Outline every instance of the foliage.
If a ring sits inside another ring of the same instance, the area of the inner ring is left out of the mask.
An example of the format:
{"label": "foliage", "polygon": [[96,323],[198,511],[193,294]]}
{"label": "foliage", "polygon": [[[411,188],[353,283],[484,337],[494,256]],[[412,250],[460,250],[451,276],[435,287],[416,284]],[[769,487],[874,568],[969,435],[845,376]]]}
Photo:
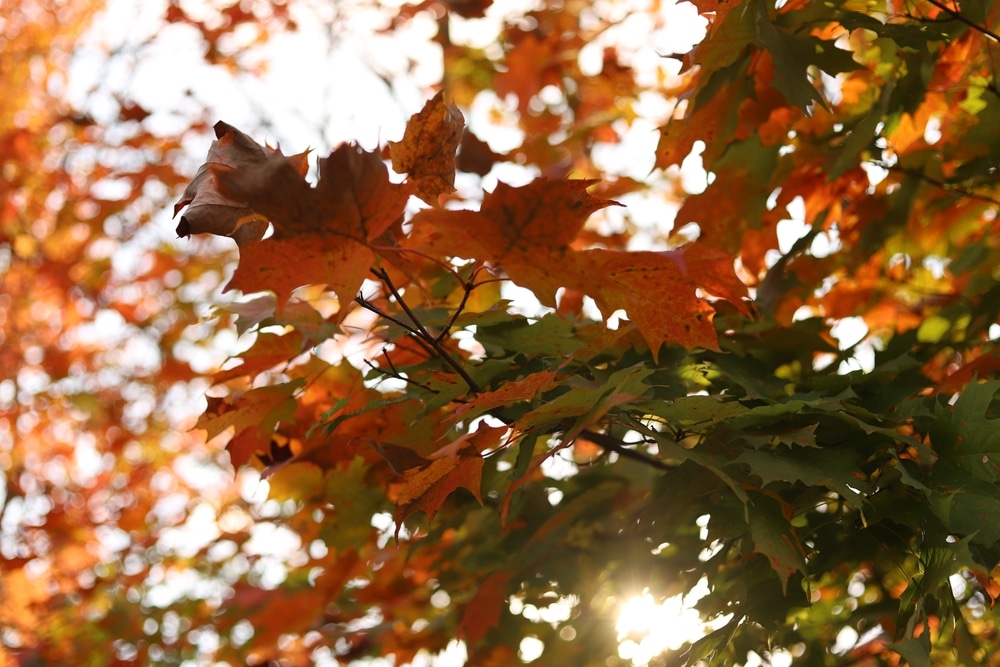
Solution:
{"label": "foliage", "polygon": [[[526,636],[543,642],[539,664],[628,664],[613,623],[622,601],[646,591],[660,599],[706,586],[695,607],[714,630],[656,658],[664,664],[742,663],[750,652],[788,651],[801,664],[994,664],[1000,654],[992,605],[1000,585],[998,389],[997,176],[1000,92],[994,82],[996,3],[808,1],[694,2],[707,26],[707,37],[677,61],[663,58],[649,78],[608,38],[632,19],[591,3],[550,3],[504,22],[493,50],[453,40],[451,28],[489,14],[489,3],[427,2],[400,9],[388,32],[426,15],[436,17],[445,73],[441,89],[381,153],[345,143],[318,159],[311,179],[306,154],[288,157],[219,121],[207,162],[177,204],[177,233],[233,236],[241,256],[228,287],[246,296],[219,309],[252,344],[216,374],[198,428],[227,448],[232,465],[260,468],[285,525],[307,549],[289,562],[281,585],[225,570],[226,555],[189,562],[225,586],[218,598],[173,603],[195,630],[217,633],[216,660],[306,664],[324,650],[342,660],[391,654],[401,664],[462,638],[472,664],[509,664]],[[642,178],[604,166],[602,154],[643,126],[642,108],[656,98],[671,108],[646,151],[653,169]],[[491,90],[508,103],[524,139],[505,153],[464,127],[464,115]],[[136,628],[113,629],[132,600],[119,594],[92,614],[91,631],[139,638]],[[675,212],[671,235],[649,241],[638,221],[651,201]],[[64,620],[35,631],[24,623],[18,630],[44,661]],[[534,179],[484,188],[484,181],[514,163]],[[27,561],[72,562],[66,554],[25,550],[18,576],[28,582]],[[22,604],[68,614],[51,593]],[[243,524],[225,537],[240,549],[253,531]],[[708,185],[684,190],[700,159]],[[599,73],[584,56],[593,44],[604,45]],[[515,284],[539,300],[534,309],[513,298]],[[865,329],[859,342],[843,340],[845,322]],[[644,9],[650,22],[680,14]],[[169,377],[157,368],[148,381],[157,387]],[[56,493],[12,486],[16,495]]]}

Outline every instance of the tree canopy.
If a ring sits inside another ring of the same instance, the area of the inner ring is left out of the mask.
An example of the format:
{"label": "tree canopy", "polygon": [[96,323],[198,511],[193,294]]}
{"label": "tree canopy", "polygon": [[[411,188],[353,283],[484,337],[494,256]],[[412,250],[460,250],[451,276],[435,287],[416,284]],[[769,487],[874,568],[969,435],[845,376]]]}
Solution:
{"label": "tree canopy", "polygon": [[[269,145],[265,131],[199,115],[164,133],[136,100],[118,94],[105,117],[62,96],[64,74],[100,3],[12,3],[2,9],[1,75],[12,91],[0,111],[0,367],[0,457],[3,479],[0,639],[13,664],[179,664],[187,660],[296,665],[384,657],[404,664],[462,641],[470,664],[633,665],[760,664],[781,655],[801,665],[1000,665],[995,598],[1000,595],[1000,347],[1000,175],[999,3],[945,0],[703,0],[622,4],[547,0],[517,12],[477,0],[359,6],[383,16],[377,35],[398,39],[416,24],[428,27],[442,70],[398,136],[320,148]],[[197,12],[172,2],[161,20],[195,29],[213,67],[243,72],[250,46],[298,29],[296,2],[242,3]],[[686,595],[704,627],[650,653],[641,630],[615,627],[627,600]],[[242,345],[232,359],[205,372],[191,352],[237,334]],[[248,467],[266,480],[267,502],[248,506],[257,477],[231,478]],[[155,225],[172,224],[181,242],[143,237]],[[196,172],[187,149],[200,136],[208,155]]]}

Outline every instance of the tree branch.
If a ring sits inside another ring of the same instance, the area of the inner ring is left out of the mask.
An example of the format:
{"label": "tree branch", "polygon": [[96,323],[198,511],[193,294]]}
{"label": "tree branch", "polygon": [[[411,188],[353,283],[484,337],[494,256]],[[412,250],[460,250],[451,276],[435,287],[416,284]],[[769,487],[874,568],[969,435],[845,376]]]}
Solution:
{"label": "tree branch", "polygon": [[408,306],[384,269],[371,269],[372,273],[381,280],[411,321],[415,329],[407,329],[418,339],[430,346],[437,355],[459,375],[468,386],[471,394],[481,393],[481,389],[475,381],[462,366],[442,345],[440,339],[431,335]]}
{"label": "tree branch", "polygon": [[675,469],[675,467],[640,451],[629,448],[627,443],[609,435],[589,430],[581,432],[581,436],[608,451],[614,452],[625,458],[644,463],[660,470],[667,471]]}
{"label": "tree branch", "polygon": [[1000,43],[1000,35],[985,27],[965,17],[958,11],[949,7],[939,0],[928,0],[929,3],[953,17],[956,20],[963,23],[986,36],[990,38],[995,42]]}
{"label": "tree branch", "polygon": [[[409,333],[423,346],[428,349],[453,369],[468,385],[470,394],[482,393],[482,389],[450,353],[440,343],[466,305],[472,289],[476,286],[471,280],[463,282],[465,294],[455,313],[450,319],[444,330],[436,336],[432,336],[406,303],[389,276],[384,269],[371,269],[371,273],[384,284],[413,325],[409,325],[385,313],[359,295],[356,300],[360,305],[382,317],[400,326]],[[635,449],[630,448],[629,444],[610,435],[586,429],[579,435],[608,452],[613,452],[624,458],[642,463],[663,471],[674,470],[674,466]],[[395,369],[390,360],[386,357],[392,372],[386,374],[423,388],[427,388],[404,377]],[[493,410],[488,413],[508,425],[512,422],[497,410]],[[369,363],[372,368],[377,367]]]}
{"label": "tree branch", "polygon": [[900,173],[918,178],[928,184],[933,185],[956,197],[964,197],[1000,206],[1000,200],[992,197],[959,187],[942,180],[932,177],[921,171],[896,165],[889,165],[876,161],[874,163],[888,171]]}

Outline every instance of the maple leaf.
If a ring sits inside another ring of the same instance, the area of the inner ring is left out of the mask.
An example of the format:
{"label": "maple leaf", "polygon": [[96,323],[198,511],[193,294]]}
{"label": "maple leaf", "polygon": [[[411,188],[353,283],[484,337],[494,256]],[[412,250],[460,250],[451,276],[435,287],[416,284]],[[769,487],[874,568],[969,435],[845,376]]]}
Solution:
{"label": "maple leaf", "polygon": [[655,358],[662,344],[672,341],[689,349],[699,346],[717,350],[717,338],[712,322],[714,311],[711,305],[697,295],[697,289],[706,289],[734,304],[745,314],[750,313],[742,300],[749,295],[745,286],[734,273],[731,256],[703,244],[695,243],[670,251],[625,252],[596,249],[579,252],[578,275],[584,278],[582,286],[587,293],[592,295],[603,314],[609,314],[623,308],[650,346]]}
{"label": "maple leaf", "polygon": [[247,135],[220,120],[214,127],[217,138],[210,147],[206,163],[202,165],[174,208],[174,216],[187,206],[187,211],[181,218],[176,230],[178,236],[183,237],[198,233],[206,233],[232,237],[241,247],[260,240],[267,228],[267,218],[248,204],[246,200],[231,197],[222,191],[219,179],[236,170],[262,165],[272,156],[283,159],[302,176],[307,168],[306,153],[286,158],[278,151],[261,146]]}
{"label": "maple leaf", "polygon": [[442,91],[426,103],[422,110],[411,118],[407,124],[402,141],[388,143],[395,172],[408,174],[408,180],[413,183],[416,195],[432,206],[437,206],[439,195],[455,192],[456,151],[462,140],[465,120],[458,108],[452,104],[445,104]]}
{"label": "maple leaf", "polygon": [[296,288],[310,284],[325,284],[339,296],[343,316],[375,260],[372,244],[400,219],[409,195],[409,186],[391,183],[385,166],[377,154],[349,145],[343,145],[319,162],[319,182],[312,188],[287,159],[276,155],[254,166],[227,174],[220,181],[223,190],[232,196],[244,198],[253,209],[268,217],[275,225],[275,236],[253,246],[241,248],[240,263],[226,289],[238,289],[244,292],[273,291],[282,304]]}
{"label": "maple leaf", "polygon": [[268,452],[275,425],[280,421],[292,421],[297,404],[292,394],[303,384],[302,380],[296,380],[285,384],[255,388],[235,397],[225,398],[209,398],[207,411],[199,418],[195,428],[206,430],[209,440],[229,429],[233,428],[233,437],[228,445],[232,465],[237,468],[248,463],[258,451]]}
{"label": "maple leaf", "polygon": [[498,625],[502,611],[506,605],[509,594],[508,583],[511,573],[505,570],[501,570],[493,573],[484,580],[476,589],[475,594],[466,606],[458,628],[460,633],[464,633],[466,641],[470,647],[474,647],[486,634],[488,630]]}
{"label": "maple leaf", "polygon": [[473,418],[497,407],[535,398],[544,392],[556,386],[556,373],[552,371],[542,371],[532,374],[521,380],[506,383],[501,387],[494,391],[480,393],[456,410],[456,416],[466,420]]}
{"label": "maple leaf", "polygon": [[689,348],[700,346],[717,350],[717,339],[712,322],[713,308],[695,293],[701,287],[735,304],[744,314],[748,312],[743,300],[749,293],[736,275],[729,255],[699,243],[667,252],[630,252],[602,249],[574,250],[571,245],[588,217],[597,210],[618,203],[591,196],[585,189],[594,182],[586,180],[556,181],[540,179],[518,189],[501,184],[484,201],[480,211],[423,211],[413,220],[433,225],[439,235],[428,242],[437,251],[465,257],[472,251],[477,258],[488,259],[504,269],[513,281],[532,290],[544,304],[555,305],[555,292],[561,287],[591,295],[605,316],[624,308],[656,355],[664,342],[674,342]]}
{"label": "maple leaf", "polygon": [[525,186],[513,187],[499,182],[494,192],[486,196],[479,211],[423,211],[414,216],[414,224],[429,223],[440,233],[431,243],[436,250],[465,258],[472,252],[475,256],[490,260],[505,270],[515,282],[535,290],[541,301],[555,305],[555,291],[564,284],[562,279],[565,269],[561,262],[571,251],[570,244],[593,212],[620,203],[591,196],[586,189],[597,181],[591,180],[571,180],[561,181],[539,178]]}
{"label": "maple leaf", "polygon": [[[424,511],[431,520],[448,496],[459,488],[466,488],[482,504],[481,492],[482,472],[484,462],[482,453],[495,446],[505,432],[505,428],[484,427],[473,434],[437,451],[428,465],[406,469],[401,476],[401,488],[395,501],[397,506],[396,519],[396,536],[406,518],[419,511]],[[457,447],[462,442],[464,446]]]}

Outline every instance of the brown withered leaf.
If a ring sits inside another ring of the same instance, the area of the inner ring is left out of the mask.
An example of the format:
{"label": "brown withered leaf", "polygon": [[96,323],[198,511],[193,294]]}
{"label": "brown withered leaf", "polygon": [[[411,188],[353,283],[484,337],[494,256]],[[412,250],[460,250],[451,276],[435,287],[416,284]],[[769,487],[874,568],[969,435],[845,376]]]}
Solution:
{"label": "brown withered leaf", "polygon": [[483,141],[470,131],[466,131],[461,141],[456,162],[458,170],[483,176],[489,173],[495,163],[507,160],[507,155],[494,152],[487,143]]}
{"label": "brown withered leaf", "polygon": [[220,179],[220,187],[227,196],[246,201],[251,209],[260,213],[275,224],[275,236],[257,244],[241,248],[240,262],[227,289],[239,289],[244,292],[275,291],[280,307],[295,288],[311,284],[326,284],[339,296],[342,316],[376,259],[368,244],[375,241],[401,217],[410,192],[409,185],[390,183],[387,169],[377,154],[343,144],[327,157],[319,160],[319,181],[313,188],[286,158],[275,155],[250,167],[228,173]]}
{"label": "brown withered leaf", "polygon": [[223,192],[230,197],[244,199],[253,210],[265,216],[276,225],[275,237],[288,237],[307,234],[335,234],[365,243],[379,236],[401,215],[409,194],[409,187],[389,182],[387,169],[378,154],[366,151],[355,145],[342,144],[327,157],[319,160],[319,178],[315,187],[311,186],[293,162],[281,155],[273,155],[264,160],[221,176],[219,181]]}
{"label": "brown withered leaf", "polygon": [[176,229],[178,236],[184,237],[201,232],[232,237],[241,247],[260,240],[267,228],[267,217],[252,208],[245,200],[233,198],[220,189],[219,178],[238,170],[263,164],[273,155],[287,163],[302,176],[307,168],[307,153],[286,157],[276,150],[261,146],[247,135],[220,120],[214,127],[217,139],[211,144],[207,159],[174,207],[174,216],[188,206]]}
{"label": "brown withered leaf", "polygon": [[431,206],[438,206],[438,197],[442,194],[449,194],[455,191],[456,152],[462,140],[465,120],[458,108],[454,105],[445,104],[442,91],[428,101],[420,112],[412,117],[407,124],[402,141],[388,142],[394,170],[400,173],[406,173],[414,186],[416,195]]}

